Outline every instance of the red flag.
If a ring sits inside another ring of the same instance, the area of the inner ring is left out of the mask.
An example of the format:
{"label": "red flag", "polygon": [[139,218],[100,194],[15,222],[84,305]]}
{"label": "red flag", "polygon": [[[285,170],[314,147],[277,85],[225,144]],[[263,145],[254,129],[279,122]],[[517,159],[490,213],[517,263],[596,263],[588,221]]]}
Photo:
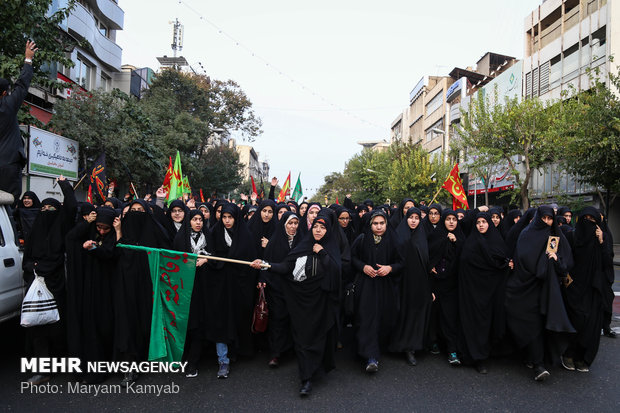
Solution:
{"label": "red flag", "polygon": [[290,195],[290,170],[287,178],[278,196],[277,201],[279,203],[284,201],[286,197]]}
{"label": "red flag", "polygon": [[93,204],[93,197],[92,186],[89,185],[88,190],[86,201],[92,204]]}
{"label": "red flag", "polygon": [[203,191],[201,187],[200,189],[200,194],[201,202],[205,202],[204,196],[203,195]]}
{"label": "red flag", "polygon": [[337,196],[336,200],[336,204],[340,205],[339,204],[339,200]]}
{"label": "red flag", "polygon": [[459,169],[457,163],[453,168],[442,186],[446,190],[467,209],[469,209],[466,195],[463,188],[462,182],[459,175]]}
{"label": "red flag", "polygon": [[252,176],[250,176],[251,180],[252,188],[253,193],[257,195],[258,195],[254,180]]}
{"label": "red flag", "polygon": [[165,190],[169,193],[170,191],[170,184],[173,172],[173,166],[171,156],[169,158],[169,165],[165,175],[164,180],[162,185]]}
{"label": "red flag", "polygon": [[459,200],[453,196],[453,210],[455,211],[460,208],[464,209],[468,209],[468,206],[461,203],[460,200]]}

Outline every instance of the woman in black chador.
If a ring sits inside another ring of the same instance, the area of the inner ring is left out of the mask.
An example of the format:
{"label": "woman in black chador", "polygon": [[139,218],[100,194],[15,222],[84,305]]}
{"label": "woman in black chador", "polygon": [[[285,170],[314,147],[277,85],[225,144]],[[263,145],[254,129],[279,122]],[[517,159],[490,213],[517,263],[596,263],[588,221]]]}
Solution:
{"label": "woman in black chador", "polygon": [[398,243],[393,229],[389,226],[386,214],[381,210],[375,210],[370,214],[369,223],[363,234],[356,239],[351,249],[351,257],[354,270],[358,273],[356,291],[356,312],[355,321],[359,355],[366,360],[366,372],[373,373],[378,371],[381,350],[386,347],[388,341],[398,313],[398,285],[399,281],[398,277],[403,266],[403,260],[397,247]]}
{"label": "woman in black chador", "polygon": [[606,238],[600,226],[601,221],[599,212],[593,207],[589,206],[580,213],[574,233],[574,267],[570,272],[573,282],[566,287],[566,300],[570,318],[577,333],[563,358],[564,366],[570,370],[575,369],[582,372],[588,371],[596,356],[599,346],[604,317],[604,298],[609,289],[605,272]]}
{"label": "woman in black chador", "polygon": [[[519,236],[514,254],[514,270],[507,281],[505,306],[507,326],[517,347],[523,349],[526,357],[526,364],[534,368],[535,380],[541,381],[550,375],[544,366],[545,350],[545,341],[551,353],[559,353],[550,356],[559,359],[562,350],[552,348],[552,344],[558,343],[559,333],[575,332],[566,313],[558,280],[564,277],[572,266],[572,256],[569,244],[555,223],[553,207],[541,206],[536,211],[535,216]],[[554,253],[546,253],[550,235],[559,237],[558,250]],[[529,220],[529,211],[522,219]],[[519,222],[510,232],[518,230]]]}
{"label": "woman in black chador", "polygon": [[[208,290],[206,284],[206,258],[198,258],[196,262],[196,270],[191,299],[184,353],[183,357],[188,363],[186,371],[186,377],[196,377],[198,373],[198,366],[202,351],[203,340],[205,336],[204,328],[206,311],[205,302]],[[199,255],[207,255],[207,232],[204,225],[207,220],[199,208],[188,212],[173,241],[173,250],[187,252]]]}
{"label": "woman in black chador", "polygon": [[[43,278],[47,288],[53,295],[57,305],[61,321],[51,324],[28,327],[26,331],[26,353],[36,357],[51,357],[61,355],[65,344],[66,307],[65,274],[65,237],[72,227],[77,207],[77,202],[71,184],[62,176],[58,182],[64,196],[64,204],[53,198],[46,198],[41,203],[41,211],[34,221],[29,238],[26,242],[23,260],[23,267],[26,292],[34,280],[35,274]],[[34,375],[28,381],[37,384],[49,380],[49,376]]]}
{"label": "woman in black chador", "polygon": [[409,365],[416,365],[415,351],[424,349],[431,312],[432,296],[429,280],[429,261],[428,246],[425,232],[421,225],[421,213],[418,208],[410,207],[396,230],[399,249],[404,260],[404,266],[400,278],[400,309],[390,341],[389,350],[393,352],[405,352]]}
{"label": "woman in black chador", "polygon": [[459,332],[458,283],[458,265],[462,248],[465,241],[465,236],[460,227],[460,223],[456,212],[452,210],[443,210],[440,221],[428,239],[431,288],[435,298],[433,306],[429,335],[432,342],[431,352],[439,355],[439,348],[437,344],[437,336],[441,335],[444,341],[449,363],[453,365],[460,365],[460,360],[457,353],[457,344]]}
{"label": "woman in black chador", "polygon": [[[312,389],[312,380],[335,368],[335,351],[337,335],[338,304],[340,281],[340,251],[337,243],[333,236],[334,225],[331,214],[320,213],[314,220],[309,232],[289,254],[282,263],[271,263],[271,272],[282,274],[282,289],[291,321],[291,327],[302,385],[300,391],[301,396],[308,396]],[[255,260],[253,264],[254,268],[260,268],[260,260]]]}
{"label": "woman in black chador", "polygon": [[31,191],[25,191],[17,207],[14,211],[13,214],[18,231],[18,237],[25,242],[28,238],[34,221],[39,213],[41,208],[41,204],[39,199],[35,193]]}
{"label": "woman in black chador", "polygon": [[[229,351],[241,355],[252,355],[254,351],[251,330],[252,315],[257,278],[257,274],[255,270],[246,265],[209,260],[207,275],[207,294],[206,339],[216,344],[219,367],[217,378],[227,378],[230,370]],[[220,218],[212,229],[207,243],[209,252],[215,256],[247,261],[256,258],[257,250],[254,240],[242,217],[241,211],[235,204],[227,203],[222,206]]]}
{"label": "woman in black chador", "polygon": [[[259,283],[264,286],[269,310],[268,337],[270,356],[269,367],[278,367],[281,354],[293,347],[290,329],[290,320],[282,287],[282,275],[271,270],[259,272]],[[278,222],[274,233],[265,250],[264,261],[278,263],[284,261],[291,250],[295,248],[301,239],[298,229],[299,219],[295,213],[286,211]]]}
{"label": "woman in black chador", "polygon": [[261,201],[259,205],[258,209],[248,221],[247,226],[253,237],[255,247],[260,258],[262,258],[266,247],[275,230],[277,221],[278,221],[275,211],[276,211],[276,203],[270,199]]}
{"label": "woman in black chador", "polygon": [[389,220],[391,226],[396,230],[401,221],[403,221],[409,208],[415,207],[415,201],[410,198],[404,198],[400,203],[398,207],[395,212],[391,216]]}
{"label": "woman in black chador", "polygon": [[[80,358],[84,367],[89,361],[111,361],[113,357],[114,317],[113,301],[114,283],[115,255],[117,235],[114,225],[120,226],[120,219],[116,217],[115,209],[103,206],[96,209],[97,216],[94,222],[81,221],[66,236],[67,250],[67,295],[68,349],[71,356]],[[79,378],[88,383],[99,383],[106,379],[106,375],[87,372],[83,369],[84,374]]]}
{"label": "woman in black chador", "polygon": [[486,374],[487,370],[485,363],[490,354],[492,344],[503,337],[505,330],[504,297],[505,282],[508,274],[508,267],[512,264],[507,256],[506,246],[499,232],[492,222],[491,214],[486,212],[479,212],[476,217],[475,225],[470,235],[465,242],[459,263],[459,303],[462,339],[459,344],[464,359],[473,363],[479,373]]}
{"label": "woman in black chador", "polygon": [[[117,248],[118,257],[115,283],[114,308],[115,317],[114,321],[115,327],[114,346],[117,359],[125,361],[140,361],[147,360],[151,326],[153,290],[147,252]],[[169,248],[168,238],[162,226],[154,219],[152,211],[144,200],[138,199],[130,203],[130,208],[121,221],[120,243],[155,248]],[[137,373],[126,373],[121,384],[128,385],[137,379]]]}

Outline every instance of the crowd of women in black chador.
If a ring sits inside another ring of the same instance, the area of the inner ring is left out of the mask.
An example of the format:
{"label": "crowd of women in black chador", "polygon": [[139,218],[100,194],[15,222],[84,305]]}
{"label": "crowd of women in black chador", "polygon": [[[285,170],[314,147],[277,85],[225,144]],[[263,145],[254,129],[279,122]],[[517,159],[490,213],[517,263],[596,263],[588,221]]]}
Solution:
{"label": "crowd of women in black chador", "polygon": [[[14,216],[24,242],[24,278],[29,286],[35,274],[43,277],[59,306],[61,322],[27,329],[27,352],[38,357],[68,354],[86,361],[140,361],[148,358],[152,303],[152,283],[146,253],[117,247],[117,243],[171,249],[198,254],[185,346],[186,377],[197,377],[203,353],[217,354],[217,378],[228,378],[231,362],[241,356],[252,356],[257,349],[268,351],[268,367],[277,368],[289,352],[296,354],[303,397],[312,391],[312,382],[335,368],[335,351],[341,348],[345,331],[355,332],[351,350],[358,355],[366,372],[375,374],[385,353],[401,354],[408,365],[416,366],[418,352],[445,353],[450,366],[470,365],[483,374],[487,373],[491,356],[517,351],[539,382],[550,375],[545,365],[562,364],[566,369],[586,372],[595,359],[601,334],[616,337],[610,326],[613,297],[613,240],[602,216],[594,207],[583,208],[575,222],[571,209],[542,206],[524,211],[482,207],[470,211],[445,209],[440,204],[420,205],[408,197],[392,208],[367,200],[356,206],[348,196],[343,204],[326,208],[317,203],[277,203],[272,199],[240,205],[219,198],[207,203],[176,200],[165,206],[163,188],[153,201],[107,199],[105,205],[78,204],[67,180],[60,180],[64,203],[50,198],[40,201],[33,192],[25,192]],[[265,291],[269,312],[267,332],[254,335],[251,328],[254,305],[261,287]],[[88,373],[78,377],[86,383],[99,383],[107,377]],[[209,255],[245,261],[250,265],[212,260]],[[128,385],[139,377],[129,373],[121,381]],[[39,383],[50,378],[39,374],[29,380]]]}

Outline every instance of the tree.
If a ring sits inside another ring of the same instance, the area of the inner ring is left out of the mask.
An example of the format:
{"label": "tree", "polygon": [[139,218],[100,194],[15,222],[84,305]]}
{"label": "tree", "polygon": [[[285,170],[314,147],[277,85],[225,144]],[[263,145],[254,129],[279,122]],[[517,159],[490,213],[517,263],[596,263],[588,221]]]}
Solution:
{"label": "tree", "polygon": [[[260,134],[261,121],[254,115],[251,102],[235,82],[212,80],[206,76],[166,69],[158,74],[140,102],[141,106],[152,122],[154,135],[162,152],[168,154],[180,151],[184,171],[193,185],[221,193],[231,191],[241,184],[241,178],[239,174],[239,160],[236,151],[225,148],[213,148],[219,144],[212,141],[214,132],[223,130],[227,132],[235,131],[251,139]],[[220,177],[222,181],[213,180],[215,176]],[[216,159],[212,157],[223,156]]]}
{"label": "tree", "polygon": [[[55,78],[54,68],[59,64],[68,67],[73,67],[73,63],[66,53],[78,44],[87,45],[87,42],[78,42],[65,31],[61,29],[61,25],[68,16],[75,5],[76,0],[69,0],[66,7],[49,14],[53,0],[1,0],[0,5],[0,16],[2,16],[2,29],[0,33],[0,77],[7,78],[16,78],[19,74],[23,64],[23,57],[24,47],[28,39],[35,41],[39,49],[33,60],[34,77],[31,85],[37,85],[47,89],[54,87],[61,88],[64,84]],[[20,122],[28,124],[38,123],[29,113],[24,106],[19,115]]]}
{"label": "tree", "polygon": [[459,132],[460,138],[455,144],[457,149],[463,153],[467,164],[478,170],[483,170],[504,162],[508,164],[514,176],[516,189],[519,193],[523,209],[529,208],[529,185],[534,171],[553,162],[559,147],[560,137],[555,127],[556,115],[561,106],[551,101],[544,103],[538,98],[525,99],[521,101],[517,98],[506,98],[502,103],[496,96],[493,105],[484,95],[472,99],[468,112],[462,111],[462,122]]}
{"label": "tree", "polygon": [[[331,201],[344,198],[350,192],[353,202],[361,202],[366,199],[372,199],[381,202],[394,202],[406,197],[412,197],[419,201],[430,201],[450,171],[451,165],[443,162],[440,157],[431,157],[423,148],[414,145],[397,143],[392,145],[386,151],[374,151],[366,148],[360,153],[353,156],[346,164],[343,173],[335,172],[326,176],[325,181],[313,199],[322,202],[326,196]],[[440,192],[439,200],[447,201],[449,197],[446,192]]]}
{"label": "tree", "polygon": [[[605,190],[606,196],[599,194],[606,209],[606,216],[609,216],[609,209],[612,202],[611,193],[620,191],[620,99],[617,94],[607,86],[605,79],[602,79],[598,71],[592,71],[590,75],[591,86],[589,90],[580,92],[573,90],[571,98],[563,102],[561,114],[561,130],[566,139],[563,152],[562,163],[568,172],[573,174],[580,181]],[[620,76],[610,73],[608,77],[610,85],[618,90],[620,86]]]}
{"label": "tree", "polygon": [[204,163],[204,168],[196,174],[196,181],[200,187],[208,190],[204,194],[225,196],[241,185],[243,180],[241,174],[242,165],[239,160],[239,155],[234,149],[223,146],[218,146],[207,149],[204,157],[210,161]]}
{"label": "tree", "polygon": [[150,119],[146,115],[136,99],[116,89],[110,92],[96,90],[86,93],[76,88],[69,99],[58,102],[55,107],[56,112],[48,126],[52,130],[80,143],[80,167],[86,170],[101,152],[106,152],[107,175],[125,183],[129,180],[128,169],[133,178],[135,185],[150,185],[161,181],[167,164],[165,155],[155,140]]}

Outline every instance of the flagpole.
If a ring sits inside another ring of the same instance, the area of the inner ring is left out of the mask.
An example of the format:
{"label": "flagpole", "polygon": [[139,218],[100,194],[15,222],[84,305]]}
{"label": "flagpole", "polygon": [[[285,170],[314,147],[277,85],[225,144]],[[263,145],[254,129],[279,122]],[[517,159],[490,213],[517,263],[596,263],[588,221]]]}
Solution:
{"label": "flagpole", "polygon": [[130,181],[130,184],[136,197],[137,200],[139,197],[139,196],[133,183],[133,182]]}
{"label": "flagpole", "polygon": [[433,204],[436,198],[440,192],[442,188],[443,187],[440,187],[435,194],[430,203],[431,204]]}
{"label": "flagpole", "polygon": [[89,172],[85,173],[81,179],[73,186],[73,189],[77,188],[88,174],[88,173]]}
{"label": "flagpole", "polygon": [[[197,255],[198,258],[202,258],[210,260],[220,261],[233,263],[240,264],[250,265],[253,263],[250,261],[245,261],[227,258],[207,255]],[[261,267],[266,268],[271,268],[271,265],[266,263],[260,263]]]}

